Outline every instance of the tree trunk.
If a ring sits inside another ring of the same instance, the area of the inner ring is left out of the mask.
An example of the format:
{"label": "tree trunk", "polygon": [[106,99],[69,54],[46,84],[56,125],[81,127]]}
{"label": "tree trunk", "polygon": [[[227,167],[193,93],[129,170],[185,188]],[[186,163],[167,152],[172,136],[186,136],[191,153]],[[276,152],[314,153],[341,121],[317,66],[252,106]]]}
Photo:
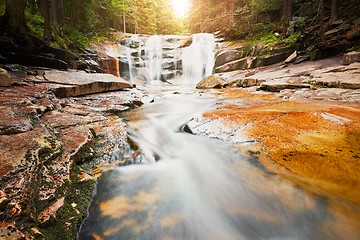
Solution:
{"label": "tree trunk", "polygon": [[123,16],[123,32],[126,33],[126,16],[124,11]]}
{"label": "tree trunk", "polygon": [[320,32],[321,42],[324,43],[325,41],[325,29],[324,14],[325,16],[324,11],[324,0],[319,0],[319,15],[320,19],[319,23],[320,25]]}
{"label": "tree trunk", "polygon": [[286,24],[288,24],[290,20],[291,21],[293,13],[293,10],[294,0],[284,0],[283,14],[282,18],[282,22]]}
{"label": "tree trunk", "polygon": [[46,41],[50,40],[51,38],[52,31],[51,30],[51,23],[50,6],[50,2],[47,0],[42,0],[41,3],[42,10],[44,19],[44,36],[43,36]]}
{"label": "tree trunk", "polygon": [[330,21],[336,21],[339,17],[339,1],[337,0],[332,0],[331,3],[331,16]]}
{"label": "tree trunk", "polygon": [[4,17],[5,21],[9,27],[12,32],[27,34],[27,27],[25,19],[25,4],[24,0],[6,0],[5,12]]}
{"label": "tree trunk", "polygon": [[15,41],[19,50],[27,52],[32,52],[34,48],[34,44],[29,35],[27,25],[25,19],[25,4],[24,0],[6,0],[5,7],[4,21],[8,28],[10,33],[14,34],[16,40]]}
{"label": "tree trunk", "polygon": [[59,35],[60,34],[63,23],[63,7],[61,1],[57,0],[42,0],[41,2],[44,20],[44,39],[46,40],[50,40],[53,34]]}

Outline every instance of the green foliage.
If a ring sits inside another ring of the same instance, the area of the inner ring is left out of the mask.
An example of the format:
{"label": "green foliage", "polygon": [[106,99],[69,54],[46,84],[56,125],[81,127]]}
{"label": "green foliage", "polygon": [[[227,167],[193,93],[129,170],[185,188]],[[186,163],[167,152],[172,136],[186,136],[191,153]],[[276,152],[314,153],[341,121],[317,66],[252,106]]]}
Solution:
{"label": "green foliage", "polygon": [[346,51],[348,52],[355,51],[360,51],[360,45],[356,45],[358,46],[354,46],[350,48],[349,47]]}
{"label": "green foliage", "polygon": [[304,17],[293,17],[293,18],[289,23],[288,29],[287,31],[291,33],[293,33],[301,31],[306,25],[307,19]]}
{"label": "green foliage", "polygon": [[249,35],[248,38],[253,39],[259,39],[265,35],[268,34],[272,33],[273,29],[273,25],[269,23],[259,23],[251,25],[248,31],[249,31]]}
{"label": "green foliage", "polygon": [[290,36],[285,39],[284,40],[285,44],[288,46],[293,46],[297,43],[299,36],[300,38],[301,33],[299,31],[298,33],[294,33],[290,35]]}
{"label": "green foliage", "polygon": [[4,15],[5,11],[5,0],[0,0],[0,16]]}
{"label": "green foliage", "polygon": [[277,36],[272,32],[269,33],[260,38],[260,40],[265,42],[265,47],[268,47],[273,46],[281,42],[281,40],[280,35]]}
{"label": "green foliage", "polygon": [[30,31],[30,32],[39,37],[42,37],[44,33],[44,19],[41,15],[37,14],[34,14],[28,11],[26,11],[25,16],[26,22],[27,20],[27,25]]}

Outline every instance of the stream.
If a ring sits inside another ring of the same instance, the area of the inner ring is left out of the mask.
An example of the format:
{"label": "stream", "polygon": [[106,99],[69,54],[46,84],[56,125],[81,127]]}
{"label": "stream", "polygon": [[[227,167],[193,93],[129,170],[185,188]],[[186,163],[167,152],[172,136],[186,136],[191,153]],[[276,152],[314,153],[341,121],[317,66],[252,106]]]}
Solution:
{"label": "stream", "polygon": [[[148,85],[148,91],[154,97],[154,101],[146,104],[126,115],[132,140],[137,143],[142,154],[136,157],[139,164],[117,167],[103,174],[98,181],[95,194],[89,209],[88,217],[83,223],[77,239],[120,239],[129,240],[133,239],[146,240],[154,239],[168,240],[172,239],[197,240],[282,239],[286,240],[337,239],[356,239],[352,232],[346,232],[338,218],[338,214],[331,210],[329,199],[309,192],[276,175],[257,166],[256,159],[249,158],[243,150],[221,140],[190,134],[183,126],[193,118],[216,107],[217,99],[211,92],[206,93],[196,90],[194,84],[184,84],[175,81],[172,85],[160,82]],[[160,74],[150,74],[158,79]]]}

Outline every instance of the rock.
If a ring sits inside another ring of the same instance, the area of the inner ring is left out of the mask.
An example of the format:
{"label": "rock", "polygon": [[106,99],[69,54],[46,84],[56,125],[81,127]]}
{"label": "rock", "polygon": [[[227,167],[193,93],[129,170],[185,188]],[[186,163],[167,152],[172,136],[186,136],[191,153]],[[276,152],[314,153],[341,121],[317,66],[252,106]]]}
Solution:
{"label": "rock", "polygon": [[[53,70],[51,71],[46,71],[46,79],[50,82],[59,84],[59,87],[53,87],[52,90],[57,98],[71,97],[80,96],[97,93],[113,91],[116,91],[133,88],[132,84],[122,79],[109,74],[102,74],[98,73],[90,74],[84,72],[78,71],[70,71],[66,72]],[[38,79],[34,78],[34,82]]]}
{"label": "rock", "polygon": [[272,92],[280,92],[281,90],[288,89],[295,89],[310,88],[311,86],[307,84],[295,84],[284,82],[264,82],[260,85],[259,90],[260,90]]}
{"label": "rock", "polygon": [[266,81],[264,80],[255,79],[251,78],[245,78],[243,79],[238,79],[233,81],[229,83],[226,87],[245,87],[260,86],[261,84],[262,83]]}
{"label": "rock", "polygon": [[105,73],[111,74],[118,77],[120,76],[119,61],[118,59],[114,57],[115,58],[105,58],[101,59],[100,63],[102,68],[103,68]]}
{"label": "rock", "polygon": [[286,53],[281,53],[269,55],[258,57],[258,60],[256,64],[256,67],[266,66],[278,63],[283,61],[288,58],[291,54],[291,52],[284,52]]}
{"label": "rock", "polygon": [[298,54],[297,56],[297,51],[296,51],[288,57],[285,61],[286,64],[294,62],[297,58]]}
{"label": "rock", "polygon": [[45,67],[62,70],[67,70],[68,68],[68,64],[64,61],[50,57],[41,55],[18,53],[9,53],[6,57],[9,63],[16,63],[27,66],[32,66]]}
{"label": "rock", "polygon": [[360,18],[359,18],[353,21],[354,26],[355,25],[356,25],[360,26]]}
{"label": "rock", "polygon": [[27,239],[23,233],[12,224],[0,223],[0,239],[18,240],[22,240]]}
{"label": "rock", "polygon": [[216,73],[228,72],[237,70],[241,70],[250,68],[254,68],[257,60],[256,56],[252,58],[245,58],[233,61],[225,64],[214,69]]}
{"label": "rock", "polygon": [[12,85],[13,83],[13,82],[10,75],[5,69],[1,68],[0,69],[0,87],[7,87]]}
{"label": "rock", "polygon": [[354,40],[359,39],[360,37],[360,25],[354,25],[351,30],[346,33],[346,38],[351,41]]}
{"label": "rock", "polygon": [[217,88],[221,88],[225,87],[228,83],[223,79],[219,76],[217,75],[214,75],[206,77],[204,79],[197,84],[196,88],[199,89],[206,89]]}
{"label": "rock", "polygon": [[344,54],[343,59],[343,64],[348,65],[355,62],[360,62],[360,52],[354,51],[352,52],[351,52]]}
{"label": "rock", "polygon": [[27,132],[33,129],[33,128],[31,123],[29,119],[17,117],[10,107],[0,107],[0,135],[8,135],[22,133]]}
{"label": "rock", "polygon": [[65,202],[65,198],[63,197],[59,199],[56,202],[48,208],[41,212],[38,217],[38,221],[42,223],[47,222],[51,217],[56,218],[56,214],[59,209],[63,206]]}
{"label": "rock", "polygon": [[231,49],[221,52],[216,58],[215,63],[215,67],[218,67],[230,62],[237,60],[238,60],[245,57],[245,52],[241,50]]}
{"label": "rock", "polygon": [[7,197],[5,193],[4,192],[0,190],[0,211],[3,211],[6,207],[7,205],[10,201]]}
{"label": "rock", "polygon": [[306,61],[310,60],[310,56],[308,55],[302,55],[298,56],[294,62],[294,64],[298,64],[303,62]]}

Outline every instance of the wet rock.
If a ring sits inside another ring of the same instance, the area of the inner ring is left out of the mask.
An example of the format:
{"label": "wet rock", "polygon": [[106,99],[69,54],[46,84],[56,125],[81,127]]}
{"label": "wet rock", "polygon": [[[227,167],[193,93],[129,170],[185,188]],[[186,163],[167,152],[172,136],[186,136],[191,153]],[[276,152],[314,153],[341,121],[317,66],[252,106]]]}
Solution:
{"label": "wet rock", "polygon": [[351,52],[344,54],[343,61],[344,64],[347,65],[348,65],[355,62],[360,62],[360,52],[354,51],[352,52]]}
{"label": "wet rock", "polygon": [[212,76],[205,77],[204,79],[197,84],[196,88],[199,89],[203,89],[218,88],[222,88],[224,87],[229,83],[220,77],[221,76],[216,75],[212,75]]}
{"label": "wet rock", "polygon": [[0,87],[7,87],[12,85],[13,83],[13,82],[10,75],[5,69],[1,68],[0,69]]}
{"label": "wet rock", "polygon": [[31,122],[28,119],[15,116],[15,113],[8,107],[0,107],[0,135],[8,135],[22,133],[27,132],[33,129]]}
{"label": "wet rock", "polygon": [[51,217],[56,218],[56,214],[59,209],[64,205],[64,202],[65,198],[63,197],[59,199],[56,202],[48,208],[43,211],[39,214],[38,218],[37,218],[40,223],[44,223],[48,221]]}
{"label": "wet rock", "polygon": [[66,159],[64,162],[70,162],[74,161],[76,163],[81,163],[93,157],[94,157],[94,150],[90,147],[93,142],[94,136],[90,129],[84,126],[77,126],[66,129],[62,130],[61,129],[60,134],[62,135],[61,139],[64,145],[65,152],[63,158]]}
{"label": "wet rock", "polygon": [[119,66],[120,68],[119,61],[115,58],[102,58],[100,62],[101,66],[104,70],[105,73],[111,74],[118,77],[120,76],[120,71]]}

